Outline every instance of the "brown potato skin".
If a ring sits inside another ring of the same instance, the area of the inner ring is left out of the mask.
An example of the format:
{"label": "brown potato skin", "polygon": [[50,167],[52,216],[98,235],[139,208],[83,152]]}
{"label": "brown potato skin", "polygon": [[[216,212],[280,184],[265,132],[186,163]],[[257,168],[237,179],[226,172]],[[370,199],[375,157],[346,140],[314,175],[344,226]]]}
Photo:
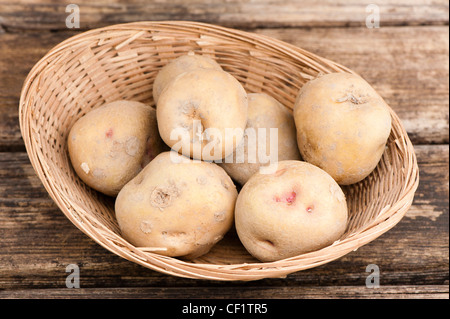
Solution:
{"label": "brown potato skin", "polygon": [[297,143],[303,159],[325,170],[341,185],[348,185],[359,182],[370,174],[378,164],[384,152],[391,129],[391,118],[388,106],[377,92],[363,79],[357,75],[345,73],[333,73],[318,77],[304,85],[296,100],[294,108],[294,117],[297,129]]}
{"label": "brown potato skin", "polygon": [[[247,93],[236,78],[224,71],[209,69],[195,69],[178,76],[165,87],[158,101],[157,116],[160,135],[166,144],[179,153],[195,159],[210,161],[220,160],[232,153],[242,139],[247,121],[248,111],[248,100]],[[227,139],[227,133],[236,129],[237,134]],[[172,135],[177,129],[182,135]],[[204,133],[209,131],[214,133],[208,135]],[[188,139],[182,138],[183,133]],[[178,150],[177,145],[181,146]]]}
{"label": "brown potato skin", "polygon": [[157,247],[165,249],[157,252],[163,255],[191,259],[205,254],[220,240],[233,224],[234,218],[234,207],[237,195],[237,191],[230,177],[217,164],[199,161],[194,161],[175,152],[170,151],[161,153],[154,159],[132,180],[122,189],[117,197],[115,205],[116,218],[124,238],[134,245],[140,247]]}
{"label": "brown potato skin", "polygon": [[[278,152],[277,157],[277,161],[290,160],[301,160],[296,140],[296,129],[293,117],[291,112],[274,98],[265,93],[248,93],[248,119],[246,129],[253,129],[256,133],[256,143],[254,144],[254,140],[245,135],[243,140],[234,153],[228,156],[220,165],[238,184],[244,185],[251,176],[260,170],[262,166],[268,165],[271,163],[260,163],[258,156],[258,129],[262,128],[266,129],[266,154],[268,154],[270,149],[270,140],[269,136],[271,128],[276,128],[278,133],[278,141],[277,146]],[[243,149],[244,161],[237,162],[236,152],[241,146]],[[249,153],[256,154],[256,162],[250,162]]]}
{"label": "brown potato skin", "polygon": [[153,97],[156,105],[158,103],[159,97],[166,86],[171,81],[179,75],[185,72],[193,70],[197,68],[222,70],[221,66],[214,60],[208,57],[194,54],[194,52],[189,52],[188,54],[180,56],[177,58],[172,60],[161,69],[158,73],[155,79],[153,86]]}
{"label": "brown potato skin", "polygon": [[156,111],[148,105],[135,101],[118,100],[101,106],[89,112],[75,122],[68,135],[68,150],[71,162],[76,173],[87,185],[100,192],[110,196],[116,196],[124,185],[136,175],[152,159],[161,152],[169,149],[161,139],[157,128]]}
{"label": "brown potato skin", "polygon": [[235,224],[237,233],[242,243],[249,253],[259,260],[264,262],[280,260],[316,250],[331,244],[340,238],[345,231],[348,217],[347,206],[344,193],[331,176],[321,169],[311,164],[301,161],[282,161],[275,164],[277,168],[275,172],[270,174],[257,173],[252,176],[242,188],[237,198],[235,212]]}

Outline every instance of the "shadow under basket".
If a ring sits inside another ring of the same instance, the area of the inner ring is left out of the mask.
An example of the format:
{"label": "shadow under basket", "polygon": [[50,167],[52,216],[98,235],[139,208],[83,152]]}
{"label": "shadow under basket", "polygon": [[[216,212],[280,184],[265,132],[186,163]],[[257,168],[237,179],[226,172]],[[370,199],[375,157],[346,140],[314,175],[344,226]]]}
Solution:
{"label": "shadow under basket", "polygon": [[228,72],[237,78],[248,92],[266,92],[292,110],[297,95],[303,84],[321,74],[352,71],[338,64],[281,41],[260,35],[202,23],[182,21],[163,21],[120,24],[81,33],[66,40],[49,51],[31,70],[22,88],[19,111],[21,132],[31,163],[49,194],[62,211],[73,224],[103,247],[128,260],[162,273],[189,278],[219,280],[254,280],[273,277],[283,277],[291,273],[328,263],[370,242],[397,224],[411,205],[419,182],[417,161],[411,141],[396,114],[391,109],[392,129],[384,155],[372,174],[357,184],[343,187],[348,203],[349,217],[346,231],[338,241],[320,250],[273,262],[259,262],[247,253],[233,229],[206,255],[191,261],[159,255],[150,248],[135,247],[122,238],[114,213],[114,199],[104,196],[85,185],[77,176],[69,160],[66,141],[70,128],[81,116],[105,103],[120,99],[136,100],[154,105],[151,88],[158,71],[169,61],[190,51],[213,58]]}

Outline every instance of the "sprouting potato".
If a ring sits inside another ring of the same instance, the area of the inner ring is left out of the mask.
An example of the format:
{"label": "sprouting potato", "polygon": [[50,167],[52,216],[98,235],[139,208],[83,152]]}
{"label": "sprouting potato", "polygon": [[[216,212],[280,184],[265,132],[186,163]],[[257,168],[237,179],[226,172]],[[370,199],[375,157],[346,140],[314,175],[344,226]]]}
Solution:
{"label": "sprouting potato", "polygon": [[118,100],[101,106],[91,111],[76,121],[69,133],[68,140],[68,149],[72,165],[79,177],[88,185],[98,191],[110,196],[116,196],[124,185],[135,176],[152,159],[162,151],[167,151],[168,147],[164,144],[159,135],[156,119],[156,111],[148,105],[135,101]]}
{"label": "sprouting potato", "polygon": [[272,173],[260,172],[253,175],[242,188],[236,201],[235,216],[236,231],[242,243],[249,253],[261,261],[274,261],[292,257],[319,249],[331,244],[342,236],[346,228],[348,215],[345,195],[340,187],[331,176],[321,169],[311,164],[301,161],[281,161],[271,165],[276,165],[276,171]]}
{"label": "sprouting potato", "polygon": [[[229,155],[220,165],[238,184],[243,185],[254,174],[259,171],[261,167],[271,164],[276,161],[289,160],[300,160],[301,158],[297,145],[296,138],[296,129],[292,113],[287,110],[282,104],[272,97],[264,93],[248,93],[248,119],[244,138],[233,154]],[[265,150],[261,150],[258,146],[258,142],[262,144]],[[274,132],[270,130],[276,130],[275,139],[271,136]],[[264,130],[265,133],[260,135],[260,130]],[[261,156],[258,151],[263,151]],[[270,153],[277,151],[274,155]],[[277,145],[271,145],[272,142]]]}
{"label": "sprouting potato", "polygon": [[377,165],[383,155],[391,129],[391,118],[388,106],[379,94],[363,79],[357,75],[344,73],[332,73],[317,78],[305,84],[298,95],[294,108],[294,117],[296,125],[298,146],[303,159],[325,170],[341,185],[349,185],[360,181],[369,175]]}
{"label": "sprouting potato", "polygon": [[180,56],[166,64],[158,73],[155,79],[153,86],[153,97],[156,105],[160,95],[169,82],[179,75],[185,72],[193,70],[199,68],[208,69],[210,68],[218,70],[222,70],[221,66],[214,60],[208,57],[194,54],[191,50],[188,54]]}
{"label": "sprouting potato", "polygon": [[237,79],[225,71],[210,69],[195,69],[195,70],[183,73],[177,77],[165,87],[158,100],[157,115],[159,132],[163,140],[175,151],[195,159],[210,161],[220,160],[232,153],[243,138],[248,112],[248,104],[247,93]]}
{"label": "sprouting potato", "polygon": [[117,197],[115,206],[116,216],[118,223],[124,238],[134,245],[140,247],[159,248],[158,253],[169,256],[182,256],[186,258],[194,258],[205,254],[220,240],[233,224],[234,216],[234,208],[237,192],[232,180],[221,167],[214,163],[192,160],[173,151],[168,151],[160,154],[147,165],[137,176],[124,186]]}

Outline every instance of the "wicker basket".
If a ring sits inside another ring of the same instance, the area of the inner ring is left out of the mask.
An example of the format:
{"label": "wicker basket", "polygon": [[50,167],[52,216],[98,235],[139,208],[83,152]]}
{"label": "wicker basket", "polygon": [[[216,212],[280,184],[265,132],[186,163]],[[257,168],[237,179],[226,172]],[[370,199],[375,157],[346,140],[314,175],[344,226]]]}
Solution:
{"label": "wicker basket", "polygon": [[336,259],[370,242],[397,224],[411,206],[418,183],[418,168],[413,147],[399,119],[391,109],[392,129],[385,154],[374,172],[360,183],[343,188],[348,200],[349,216],[347,230],[340,240],[320,250],[275,262],[260,263],[247,253],[233,229],[206,255],[191,261],[157,255],[152,249],[135,247],[122,238],[114,214],[114,200],[100,194],[84,185],[74,172],[68,157],[66,141],[69,130],[76,120],[89,111],[107,102],[119,99],[139,100],[154,105],[152,97],[152,83],[159,69],[170,60],[189,51],[193,51],[216,59],[224,69],[234,75],[243,85],[248,92],[266,92],[291,109],[298,92],[304,83],[322,73],[353,71],[289,44],[260,35],[202,23],[180,21],[175,22],[143,22],[115,25],[82,33],[62,42],[45,55],[33,68],[25,81],[20,100],[20,122],[23,139],[32,164],[48,193],[71,222],[102,246],[121,257],[162,273],[188,278],[222,280],[253,280],[272,277],[283,277],[290,273],[321,265]]}

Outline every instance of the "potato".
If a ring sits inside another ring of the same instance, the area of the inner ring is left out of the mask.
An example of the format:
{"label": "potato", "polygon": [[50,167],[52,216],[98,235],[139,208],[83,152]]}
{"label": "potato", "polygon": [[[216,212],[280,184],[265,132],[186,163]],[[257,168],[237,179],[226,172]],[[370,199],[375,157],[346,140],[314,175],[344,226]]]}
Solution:
{"label": "potato", "polygon": [[161,152],[168,150],[159,135],[156,120],[156,111],[148,105],[135,101],[118,100],[101,106],[91,111],[76,121],[68,134],[68,149],[71,162],[78,176],[89,186],[107,195],[113,196],[117,195],[121,188],[136,175],[152,159]]}
{"label": "potato", "polygon": [[[242,141],[233,154],[229,155],[220,166],[237,182],[242,185],[255,173],[259,171],[261,166],[265,166],[277,161],[288,160],[301,160],[296,141],[296,130],[294,120],[292,114],[280,103],[274,98],[264,93],[248,93],[248,119],[246,129],[247,133]],[[274,140],[276,148],[271,144],[271,128],[277,130],[276,140]],[[262,158],[258,154],[258,143],[264,143],[265,147]],[[258,129],[264,129],[265,133],[259,138]]]}
{"label": "potato", "polygon": [[157,115],[159,132],[165,143],[181,154],[197,159],[212,161],[224,158],[232,153],[243,137],[248,115],[248,106],[247,93],[239,82],[231,75],[224,71],[209,69],[198,69],[181,74],[166,86],[158,100]]}
{"label": "potato", "polygon": [[193,70],[197,68],[202,68],[206,69],[210,68],[218,70],[222,70],[221,66],[214,60],[208,57],[200,55],[195,55],[192,51],[187,54],[180,56],[166,64],[158,73],[155,79],[153,86],[153,97],[156,104],[161,93],[167,84],[177,76],[185,72]]}
{"label": "potato", "polygon": [[134,245],[140,247],[149,247],[164,248],[159,253],[169,256],[183,256],[188,259],[200,256],[208,252],[213,245],[217,243],[232,226],[234,218],[233,214],[237,191],[230,177],[217,164],[192,160],[175,152],[171,151],[162,153],[153,160],[132,180],[122,189],[117,197],[115,205],[116,217],[124,238]]}
{"label": "potato", "polygon": [[243,187],[237,198],[235,212],[235,223],[238,236],[244,246],[251,255],[263,262],[280,260],[316,250],[331,244],[340,238],[346,229],[347,219],[347,207],[344,193],[331,176],[321,169],[311,164],[301,161],[281,161],[272,165],[278,165],[276,173],[266,174],[259,172],[253,175]]}
{"label": "potato", "polygon": [[294,108],[294,117],[297,129],[297,142],[303,159],[325,170],[341,185],[349,185],[360,181],[369,175],[377,165],[384,151],[391,129],[391,119],[389,108],[380,95],[363,79],[356,75],[344,73],[334,73],[322,76],[307,83],[301,90],[296,100]]}

